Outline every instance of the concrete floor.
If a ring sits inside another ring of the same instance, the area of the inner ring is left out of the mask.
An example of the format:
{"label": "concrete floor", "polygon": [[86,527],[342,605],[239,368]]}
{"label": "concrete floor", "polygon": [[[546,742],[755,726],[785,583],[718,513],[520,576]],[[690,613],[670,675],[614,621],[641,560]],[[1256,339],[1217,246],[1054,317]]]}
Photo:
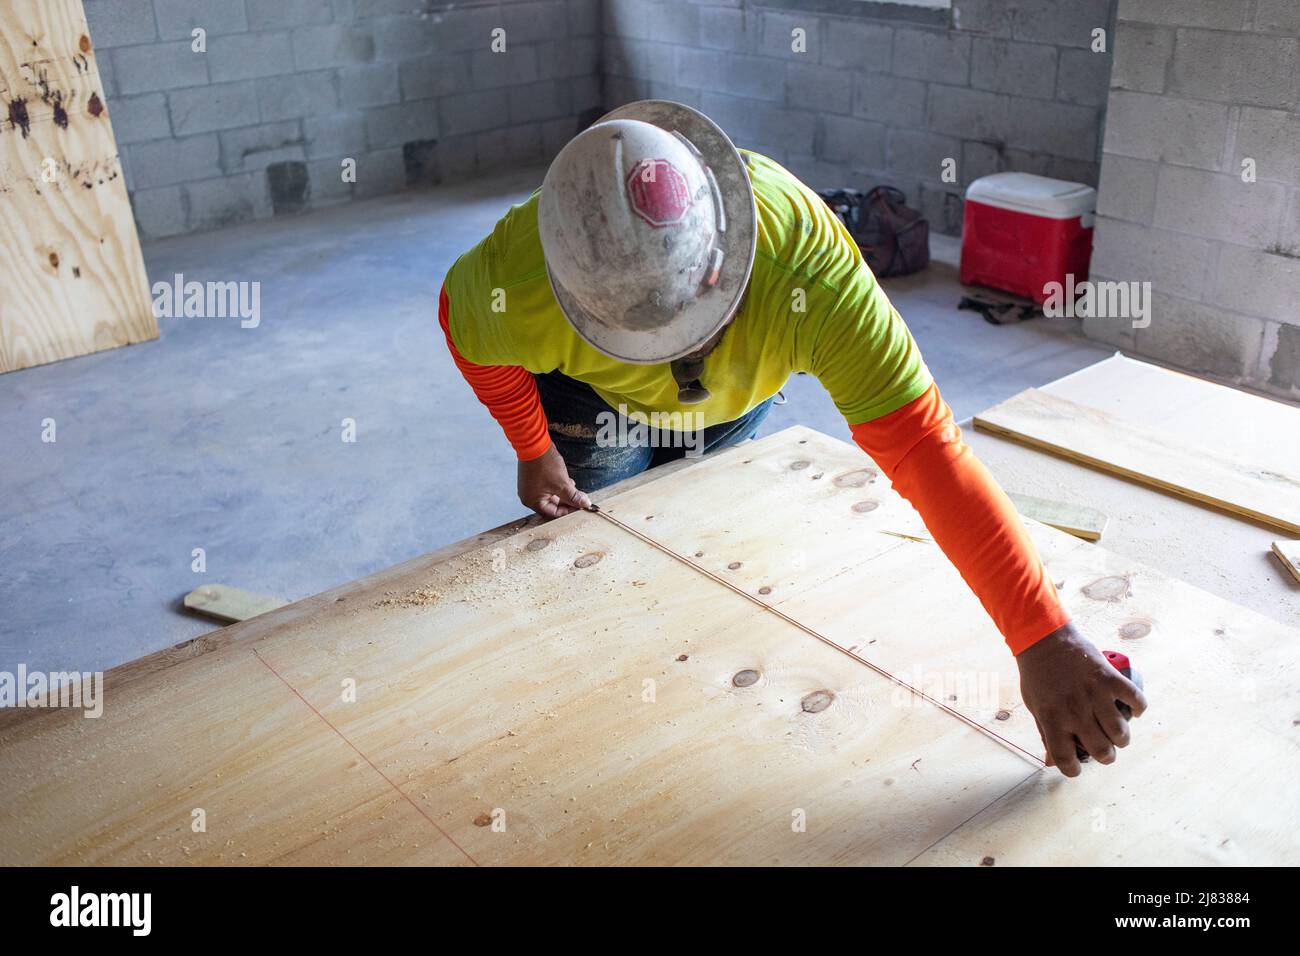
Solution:
{"label": "concrete floor", "polygon": [[[178,610],[181,596],[198,585],[220,582],[293,600],[313,594],[517,517],[512,451],[448,359],[435,318],[436,292],[447,266],[540,182],[544,170],[534,169],[424,192],[404,194],[285,219],[157,242],[144,248],[152,282],[182,272],[189,281],[261,281],[261,325],[244,330],[235,319],[165,319],[160,340],[0,376],[0,496],[0,669],[100,670],[196,636],[215,626]],[[954,307],[963,290],[956,280],[954,242],[936,238],[936,262],[928,273],[885,283],[959,418],[1109,355],[1077,334],[1070,319],[996,327]],[[848,429],[815,379],[796,376],[763,428],[764,435],[798,422],[847,439]],[[41,443],[41,421],[57,420],[57,443]],[[356,419],[357,442],[341,441],[342,419]],[[190,570],[195,547],[206,550],[206,574]]]}

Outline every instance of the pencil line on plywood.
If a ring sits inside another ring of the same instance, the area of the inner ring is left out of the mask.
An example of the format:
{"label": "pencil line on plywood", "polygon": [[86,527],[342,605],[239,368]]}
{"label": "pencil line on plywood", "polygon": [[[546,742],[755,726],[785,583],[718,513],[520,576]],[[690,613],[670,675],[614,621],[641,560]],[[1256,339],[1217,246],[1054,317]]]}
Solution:
{"label": "pencil line on plywood", "polygon": [[930,703],[993,740],[1015,751],[1033,764],[1036,772],[1047,764],[1041,758],[1010,740],[984,726],[972,718],[932,696],[851,650],[839,644],[773,606],[630,526],[593,504],[588,510],[636,537],[652,547],[686,565],[832,648],[842,653],[925,701]]}
{"label": "pencil line on plywood", "polygon": [[482,865],[472,856],[420,806],[393,781],[359,748],[315,707],[253,647],[252,654],[317,716],[323,722],[377,773],[395,791],[435,828],[449,842],[475,866]]}

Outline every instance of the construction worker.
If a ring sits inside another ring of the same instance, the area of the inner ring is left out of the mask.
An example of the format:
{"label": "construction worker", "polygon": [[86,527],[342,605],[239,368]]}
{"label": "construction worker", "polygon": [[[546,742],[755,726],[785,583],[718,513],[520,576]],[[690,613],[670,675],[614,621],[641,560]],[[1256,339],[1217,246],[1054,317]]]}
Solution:
{"label": "construction worker", "polygon": [[[1036,719],[1050,763],[1071,778],[1081,772],[1076,745],[1105,765],[1130,741],[1117,701],[1139,716],[1146,707],[1141,690],[1118,673],[1071,622],[1012,504],[966,445],[907,330],[842,224],[817,195],[771,159],[735,148],[717,124],[690,107],[663,101],[641,101],[614,110],[572,140],[555,158],[540,190],[508,212],[489,235],[452,265],[440,296],[439,318],[456,365],[502,427],[518,455],[518,494],[524,505],[553,518],[590,505],[587,493],[689,450],[663,437],[695,432],[698,450],[708,451],[752,436],[778,391],[794,371],[812,373],[827,388],[858,443],[920,514],[930,533],[984,605],[1018,660],[1023,700]],[[609,421],[642,421],[657,415],[659,442],[610,441]]]}

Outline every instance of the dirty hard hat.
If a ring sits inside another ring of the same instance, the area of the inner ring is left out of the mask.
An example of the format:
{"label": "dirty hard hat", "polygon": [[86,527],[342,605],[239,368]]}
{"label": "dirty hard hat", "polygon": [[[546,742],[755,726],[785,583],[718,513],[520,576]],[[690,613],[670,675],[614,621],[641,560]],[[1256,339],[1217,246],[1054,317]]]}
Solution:
{"label": "dirty hard hat", "polygon": [[582,338],[606,355],[634,364],[660,364],[699,350],[736,313],[753,265],[756,240],[754,197],[744,162],[724,132],[703,114],[676,102],[649,100],[628,104],[604,116],[563,148],[547,171],[539,200],[538,226],[549,279],[562,312]]}

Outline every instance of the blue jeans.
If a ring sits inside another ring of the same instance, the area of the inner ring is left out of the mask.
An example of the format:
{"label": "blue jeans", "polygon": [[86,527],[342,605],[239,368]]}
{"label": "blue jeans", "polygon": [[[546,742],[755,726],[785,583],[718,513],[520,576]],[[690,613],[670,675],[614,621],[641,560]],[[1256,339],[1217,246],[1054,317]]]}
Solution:
{"label": "blue jeans", "polygon": [[566,463],[569,474],[581,491],[591,492],[664,463],[698,453],[703,454],[752,438],[770,409],[773,399],[769,398],[734,421],[708,426],[688,437],[688,445],[683,448],[683,435],[666,429],[638,427],[609,406],[591,387],[557,372],[535,376],[542,404],[549,423],[550,437]]}

